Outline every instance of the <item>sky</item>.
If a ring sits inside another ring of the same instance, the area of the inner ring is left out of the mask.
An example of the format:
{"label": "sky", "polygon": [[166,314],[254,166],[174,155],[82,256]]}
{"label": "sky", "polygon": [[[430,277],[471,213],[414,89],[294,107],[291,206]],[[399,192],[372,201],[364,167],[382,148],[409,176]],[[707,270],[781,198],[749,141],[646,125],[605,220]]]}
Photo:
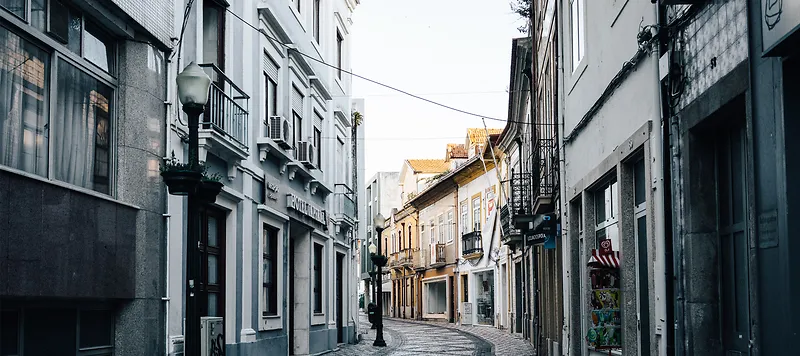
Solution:
{"label": "sky", "polygon": [[[351,52],[351,66],[354,73],[446,105],[485,116],[504,120],[507,116],[510,59],[512,39],[525,36],[516,29],[524,23],[510,8],[510,0],[362,0],[353,16]],[[366,179],[380,171],[399,171],[405,158],[444,158],[447,142],[464,143],[468,127],[484,127],[480,118],[442,108],[357,78],[353,78],[353,98],[365,98],[364,120],[365,130]],[[504,122],[485,120],[488,128],[503,128]]]}

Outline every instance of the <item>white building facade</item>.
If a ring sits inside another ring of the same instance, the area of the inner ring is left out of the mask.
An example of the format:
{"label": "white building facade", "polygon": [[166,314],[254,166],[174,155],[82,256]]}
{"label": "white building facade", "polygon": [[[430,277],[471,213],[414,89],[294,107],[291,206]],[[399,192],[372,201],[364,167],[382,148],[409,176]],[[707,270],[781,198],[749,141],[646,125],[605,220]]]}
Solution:
{"label": "white building facade", "polygon": [[[184,162],[187,156],[185,119],[175,96],[174,76],[192,60],[202,66],[213,80],[209,103],[200,125],[200,160],[206,163],[209,173],[221,174],[224,187],[216,201],[202,209],[201,249],[202,253],[201,306],[202,316],[222,318],[226,355],[315,354],[334,349],[338,343],[355,341],[357,294],[355,239],[357,226],[355,172],[363,172],[363,156],[354,169],[353,132],[363,132],[363,126],[353,130],[355,110],[363,114],[364,102],[350,99],[349,57],[351,16],[359,1],[279,0],[280,1],[175,1],[175,18],[175,34],[183,34],[176,53],[169,63],[168,151]],[[167,312],[167,353],[179,353],[184,327],[186,200],[172,195],[168,201]]]}

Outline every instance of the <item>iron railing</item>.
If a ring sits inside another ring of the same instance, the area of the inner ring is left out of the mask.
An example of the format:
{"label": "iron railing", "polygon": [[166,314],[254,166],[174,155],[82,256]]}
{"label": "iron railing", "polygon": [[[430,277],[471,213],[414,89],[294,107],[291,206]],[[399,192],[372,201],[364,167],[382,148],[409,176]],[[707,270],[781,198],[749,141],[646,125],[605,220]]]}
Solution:
{"label": "iron railing", "polygon": [[483,251],[482,242],[482,236],[480,231],[473,231],[462,235],[462,256],[481,252]]}
{"label": "iron railing", "polygon": [[535,140],[534,147],[535,158],[534,163],[533,197],[556,197],[559,187],[559,159],[557,143],[554,138],[540,139]]}
{"label": "iron railing", "polygon": [[434,254],[432,264],[446,263],[446,248],[445,244],[439,243],[438,243],[434,245]]}
{"label": "iron railing", "polygon": [[248,143],[248,122],[249,114],[247,109],[250,97],[226,76],[222,70],[212,63],[199,64],[213,80],[209,93],[209,98],[201,124],[203,129],[214,129],[242,146],[247,147]]}
{"label": "iron railing", "polygon": [[532,197],[533,175],[527,171],[523,173],[513,173],[511,177],[511,189],[510,204],[513,211],[511,215],[524,215],[531,214],[532,206]]}

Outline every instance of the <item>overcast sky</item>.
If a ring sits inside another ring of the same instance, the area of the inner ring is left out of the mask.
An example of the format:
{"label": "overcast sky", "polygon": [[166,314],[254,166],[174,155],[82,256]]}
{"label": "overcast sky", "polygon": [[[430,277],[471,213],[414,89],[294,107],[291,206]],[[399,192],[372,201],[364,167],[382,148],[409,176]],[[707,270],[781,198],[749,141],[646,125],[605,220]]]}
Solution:
{"label": "overcast sky", "polygon": [[[516,29],[523,23],[510,9],[509,0],[362,0],[353,16],[351,52],[352,72],[453,107],[491,117],[505,119],[507,111],[511,43],[513,38],[524,36]],[[403,160],[409,158],[444,158],[446,142],[464,143],[467,127],[484,127],[481,119],[439,107],[404,95],[354,77],[353,82],[353,97],[365,99],[364,119],[366,134],[366,180],[378,171],[399,171]],[[488,128],[502,128],[505,123],[487,120]]]}

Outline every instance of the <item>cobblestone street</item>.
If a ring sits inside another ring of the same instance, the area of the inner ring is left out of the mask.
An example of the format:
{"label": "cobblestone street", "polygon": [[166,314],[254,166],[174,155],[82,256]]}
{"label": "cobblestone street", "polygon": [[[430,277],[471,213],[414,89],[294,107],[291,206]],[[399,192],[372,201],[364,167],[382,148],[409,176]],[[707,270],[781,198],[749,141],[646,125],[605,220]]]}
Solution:
{"label": "cobblestone street", "polygon": [[372,347],[376,330],[372,330],[366,316],[361,314],[360,319],[363,341],[354,345],[342,345],[339,350],[329,355],[342,356],[379,355],[402,356],[425,355],[472,355],[487,356],[491,355],[506,356],[516,356],[533,355],[533,349],[524,341],[503,331],[489,327],[456,326],[451,324],[390,319],[384,319],[384,338],[387,344],[385,348]]}

